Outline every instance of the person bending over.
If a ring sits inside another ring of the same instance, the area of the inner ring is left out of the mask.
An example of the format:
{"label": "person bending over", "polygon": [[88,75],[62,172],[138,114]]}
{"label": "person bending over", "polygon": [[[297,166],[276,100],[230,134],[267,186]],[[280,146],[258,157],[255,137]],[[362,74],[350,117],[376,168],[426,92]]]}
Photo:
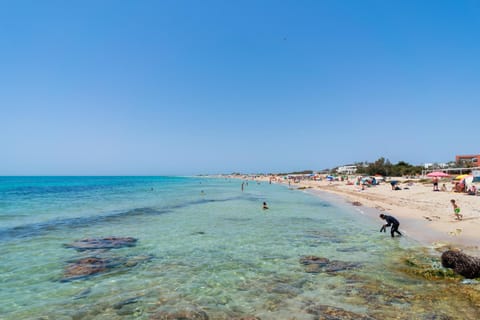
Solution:
{"label": "person bending over", "polygon": [[399,234],[400,236],[402,235],[398,230],[400,224],[398,220],[392,216],[387,215],[383,214],[380,214],[380,218],[384,220],[386,220],[387,224],[384,224],[381,229],[380,232],[386,232],[386,227],[390,227],[391,225],[391,237],[393,238],[395,232]]}

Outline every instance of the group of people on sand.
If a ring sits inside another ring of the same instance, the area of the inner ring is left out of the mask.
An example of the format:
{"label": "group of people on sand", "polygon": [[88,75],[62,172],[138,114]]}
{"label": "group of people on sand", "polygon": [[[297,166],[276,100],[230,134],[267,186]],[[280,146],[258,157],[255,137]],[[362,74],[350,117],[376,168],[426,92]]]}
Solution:
{"label": "group of people on sand", "polygon": [[[439,190],[439,179],[438,177],[434,177],[432,180],[433,186],[433,191],[439,191],[446,192],[448,191],[446,186],[444,183]],[[452,191],[456,191],[454,186],[454,189],[453,187]]]}
{"label": "group of people on sand", "polygon": [[[455,182],[455,183],[451,190],[453,192],[462,193],[466,193],[470,195],[477,195],[477,188],[474,184],[469,186],[462,180],[462,181]],[[442,184],[441,188],[439,190],[438,184],[439,186],[439,181],[437,177],[433,177],[433,191],[437,191],[448,192],[446,184]],[[393,185],[392,188],[393,190]]]}

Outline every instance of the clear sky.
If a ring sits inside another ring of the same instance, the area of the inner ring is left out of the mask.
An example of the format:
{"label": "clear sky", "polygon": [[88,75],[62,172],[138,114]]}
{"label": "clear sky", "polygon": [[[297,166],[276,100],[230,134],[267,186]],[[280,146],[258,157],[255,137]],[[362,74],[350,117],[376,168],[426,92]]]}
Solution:
{"label": "clear sky", "polygon": [[373,161],[382,156],[395,163],[401,160],[414,164],[452,161],[456,154],[480,153],[480,1],[382,1],[333,0],[298,1],[257,0],[247,1],[172,0],[150,1],[2,1],[0,5],[0,175],[62,174],[187,174],[243,172],[271,172],[326,168],[358,161]]}

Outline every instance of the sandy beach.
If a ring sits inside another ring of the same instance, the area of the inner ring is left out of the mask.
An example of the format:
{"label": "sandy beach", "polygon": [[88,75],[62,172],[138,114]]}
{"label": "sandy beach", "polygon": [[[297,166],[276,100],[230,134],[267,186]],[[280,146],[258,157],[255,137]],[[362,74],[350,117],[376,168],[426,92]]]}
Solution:
{"label": "sandy beach", "polygon": [[[460,248],[470,251],[476,250],[480,245],[479,229],[480,225],[480,196],[471,196],[464,193],[434,191],[431,183],[416,182],[411,180],[407,183],[401,183],[406,179],[394,178],[400,181],[399,186],[402,190],[392,190],[391,184],[383,182],[375,186],[366,187],[362,190],[361,186],[349,184],[345,181],[328,181],[324,179],[320,181],[310,180],[302,180],[290,183],[290,188],[294,188],[317,194],[324,192],[332,193],[342,197],[353,205],[359,205],[376,209],[387,214],[392,215],[400,221],[400,230],[405,234],[429,246],[448,246]],[[463,216],[461,221],[456,220],[450,200],[454,198],[461,209]],[[276,179],[271,183],[280,183],[288,186],[288,180]],[[382,221],[371,212],[372,218],[377,218],[381,227]],[[261,177],[263,181],[269,181],[270,177]],[[452,186],[447,184],[449,191]]]}

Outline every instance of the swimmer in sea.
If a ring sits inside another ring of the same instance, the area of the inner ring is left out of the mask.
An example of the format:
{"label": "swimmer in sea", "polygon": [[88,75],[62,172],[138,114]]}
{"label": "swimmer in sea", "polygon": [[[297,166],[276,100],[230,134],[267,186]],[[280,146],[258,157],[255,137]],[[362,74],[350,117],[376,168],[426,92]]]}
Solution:
{"label": "swimmer in sea", "polygon": [[398,230],[398,228],[400,224],[398,220],[392,216],[387,215],[383,214],[380,214],[380,218],[384,220],[386,220],[387,224],[384,224],[381,229],[380,232],[386,232],[386,227],[392,226],[391,227],[391,237],[393,238],[395,232],[399,234],[400,236],[402,235]]}
{"label": "swimmer in sea", "polygon": [[266,202],[263,202],[263,208],[264,210],[269,209]]}

